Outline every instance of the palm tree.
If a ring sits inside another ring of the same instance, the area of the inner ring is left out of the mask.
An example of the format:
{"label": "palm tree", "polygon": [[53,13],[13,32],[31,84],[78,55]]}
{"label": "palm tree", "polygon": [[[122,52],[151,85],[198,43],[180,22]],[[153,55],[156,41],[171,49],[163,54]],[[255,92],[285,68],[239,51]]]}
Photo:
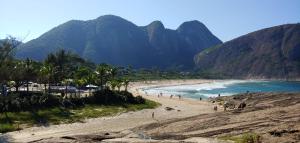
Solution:
{"label": "palm tree", "polygon": [[25,78],[26,84],[26,90],[28,94],[29,90],[29,80],[35,80],[37,76],[38,72],[37,74],[37,67],[36,67],[34,62],[28,58],[27,58],[24,65],[25,67],[24,80]]}
{"label": "palm tree", "polygon": [[110,70],[109,65],[105,64],[102,64],[98,65],[96,69],[96,73],[98,77],[99,79],[100,77],[100,85],[102,91],[104,88],[105,83],[106,84]]}
{"label": "palm tree", "polygon": [[46,84],[48,84],[48,92],[50,95],[51,91],[51,81],[54,74],[54,68],[52,64],[50,64],[44,63],[44,64],[40,70],[40,74],[42,78],[43,80],[44,78],[44,82],[45,92],[46,90]]}
{"label": "palm tree", "polygon": [[83,77],[82,79],[75,79],[74,82],[76,86],[79,90],[79,99],[81,95],[81,93],[80,89],[85,85],[86,85],[86,81]]}
{"label": "palm tree", "polygon": [[67,96],[68,92],[68,86],[74,81],[71,79],[65,79],[61,82],[65,85],[65,92],[64,96]]}
{"label": "palm tree", "polygon": [[128,78],[124,78],[123,80],[124,88],[125,86],[125,91],[127,91],[129,83],[130,82]]}
{"label": "palm tree", "polygon": [[115,79],[118,73],[118,68],[114,67],[110,67],[110,76],[112,77],[110,77],[112,80]]}
{"label": "palm tree", "polygon": [[113,90],[114,91],[118,84],[118,81],[116,80],[112,80],[108,81],[109,86],[110,84],[111,90]]}
{"label": "palm tree", "polygon": [[120,79],[115,80],[117,81],[117,85],[116,85],[118,89],[118,91],[120,91],[122,84],[122,80]]}

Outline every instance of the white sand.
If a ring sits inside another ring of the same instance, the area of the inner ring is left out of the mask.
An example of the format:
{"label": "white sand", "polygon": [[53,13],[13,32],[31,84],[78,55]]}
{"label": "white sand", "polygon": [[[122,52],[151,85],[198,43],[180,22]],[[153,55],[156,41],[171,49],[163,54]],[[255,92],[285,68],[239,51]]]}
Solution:
{"label": "white sand", "polygon": [[[59,137],[69,135],[90,134],[102,132],[122,131],[126,130],[142,125],[170,119],[188,117],[204,113],[208,113],[213,112],[213,104],[205,101],[199,101],[185,98],[180,100],[176,97],[171,98],[167,97],[162,97],[158,98],[157,95],[152,95],[148,96],[144,95],[139,89],[144,87],[155,86],[177,85],[184,84],[194,84],[212,82],[208,80],[166,80],[162,81],[154,81],[146,83],[140,82],[133,83],[129,85],[129,90],[136,95],[141,95],[146,98],[160,103],[163,105],[155,109],[147,109],[135,112],[130,112],[124,113],[111,117],[104,117],[100,118],[88,119],[83,123],[78,123],[55,125],[51,125],[47,127],[33,127],[24,129],[24,130],[12,132],[4,134],[6,136],[13,142],[27,142],[42,139],[54,137]],[[165,107],[170,107],[176,109],[169,111],[165,110]],[[151,116],[154,111],[154,120]]]}

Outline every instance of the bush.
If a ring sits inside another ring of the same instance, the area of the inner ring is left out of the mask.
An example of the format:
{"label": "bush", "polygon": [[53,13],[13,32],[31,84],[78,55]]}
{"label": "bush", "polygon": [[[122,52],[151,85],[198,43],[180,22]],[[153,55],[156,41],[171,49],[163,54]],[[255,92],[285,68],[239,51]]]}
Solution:
{"label": "bush", "polygon": [[136,104],[145,104],[145,99],[140,96],[134,97],[130,92],[124,91],[114,91],[107,89],[104,90],[96,91],[93,95],[85,98],[71,98],[65,99],[56,97],[55,95],[42,93],[43,92],[28,92],[30,93],[25,92],[11,93],[7,96],[0,96],[0,113],[7,112],[12,112],[29,111],[47,108],[62,106],[65,108],[72,108],[84,106],[86,104],[109,105],[113,105]]}
{"label": "bush", "polygon": [[121,104],[140,104],[145,103],[145,99],[139,96],[138,97],[134,97],[131,93],[126,91],[122,91],[118,92],[119,91],[112,91],[107,89],[105,90],[96,91],[93,96],[89,97],[91,99],[88,99],[89,103],[100,104],[110,104],[108,105],[116,104],[120,105]]}
{"label": "bush", "polygon": [[230,136],[220,137],[220,139],[225,140],[230,140],[236,143],[261,143],[261,139],[260,136],[254,133],[246,133],[241,135],[235,136]]}
{"label": "bush", "polygon": [[29,94],[20,92],[21,93],[11,93],[7,96],[0,96],[0,112],[16,112],[32,110],[51,107],[59,105],[59,99],[56,97],[52,95],[35,92]]}

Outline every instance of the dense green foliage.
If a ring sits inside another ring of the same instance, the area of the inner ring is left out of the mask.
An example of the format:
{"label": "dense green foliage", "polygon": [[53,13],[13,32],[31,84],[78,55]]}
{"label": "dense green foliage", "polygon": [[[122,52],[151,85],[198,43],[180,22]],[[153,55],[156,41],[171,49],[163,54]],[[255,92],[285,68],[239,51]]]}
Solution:
{"label": "dense green foliage", "polygon": [[28,57],[32,59],[42,61],[50,53],[54,53],[59,49],[63,48],[67,51],[71,51],[79,55],[85,59],[88,59],[95,63],[106,63],[118,66],[125,66],[130,65],[135,68],[147,68],[156,67],[163,69],[171,67],[175,67],[183,69],[191,69],[194,65],[193,58],[196,53],[208,47],[221,43],[221,41],[216,37],[199,21],[192,21],[186,22],[179,26],[177,30],[166,29],[161,22],[156,21],[146,26],[140,27],[120,17],[109,15],[102,16],[94,20],[82,21],[73,20],[58,26],[47,32],[40,37],[24,44],[17,50],[17,57],[24,59]]}

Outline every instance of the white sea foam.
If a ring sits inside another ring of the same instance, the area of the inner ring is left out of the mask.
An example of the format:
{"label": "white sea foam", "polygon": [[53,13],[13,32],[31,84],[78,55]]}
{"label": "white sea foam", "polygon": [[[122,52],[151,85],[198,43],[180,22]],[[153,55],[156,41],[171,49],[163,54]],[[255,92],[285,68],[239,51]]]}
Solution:
{"label": "white sea foam", "polygon": [[[156,94],[162,93],[166,95],[174,95],[193,96],[199,96],[214,97],[218,95],[219,94],[213,94],[205,92],[203,91],[208,91],[216,89],[222,89],[226,88],[231,85],[236,84],[242,83],[257,82],[262,82],[264,81],[252,80],[226,80],[222,81],[215,81],[208,83],[199,84],[189,85],[184,85],[170,86],[158,87],[143,89],[148,93],[157,95]],[[222,93],[222,96],[227,96],[235,94],[236,93],[231,93],[227,92],[229,93]]]}

